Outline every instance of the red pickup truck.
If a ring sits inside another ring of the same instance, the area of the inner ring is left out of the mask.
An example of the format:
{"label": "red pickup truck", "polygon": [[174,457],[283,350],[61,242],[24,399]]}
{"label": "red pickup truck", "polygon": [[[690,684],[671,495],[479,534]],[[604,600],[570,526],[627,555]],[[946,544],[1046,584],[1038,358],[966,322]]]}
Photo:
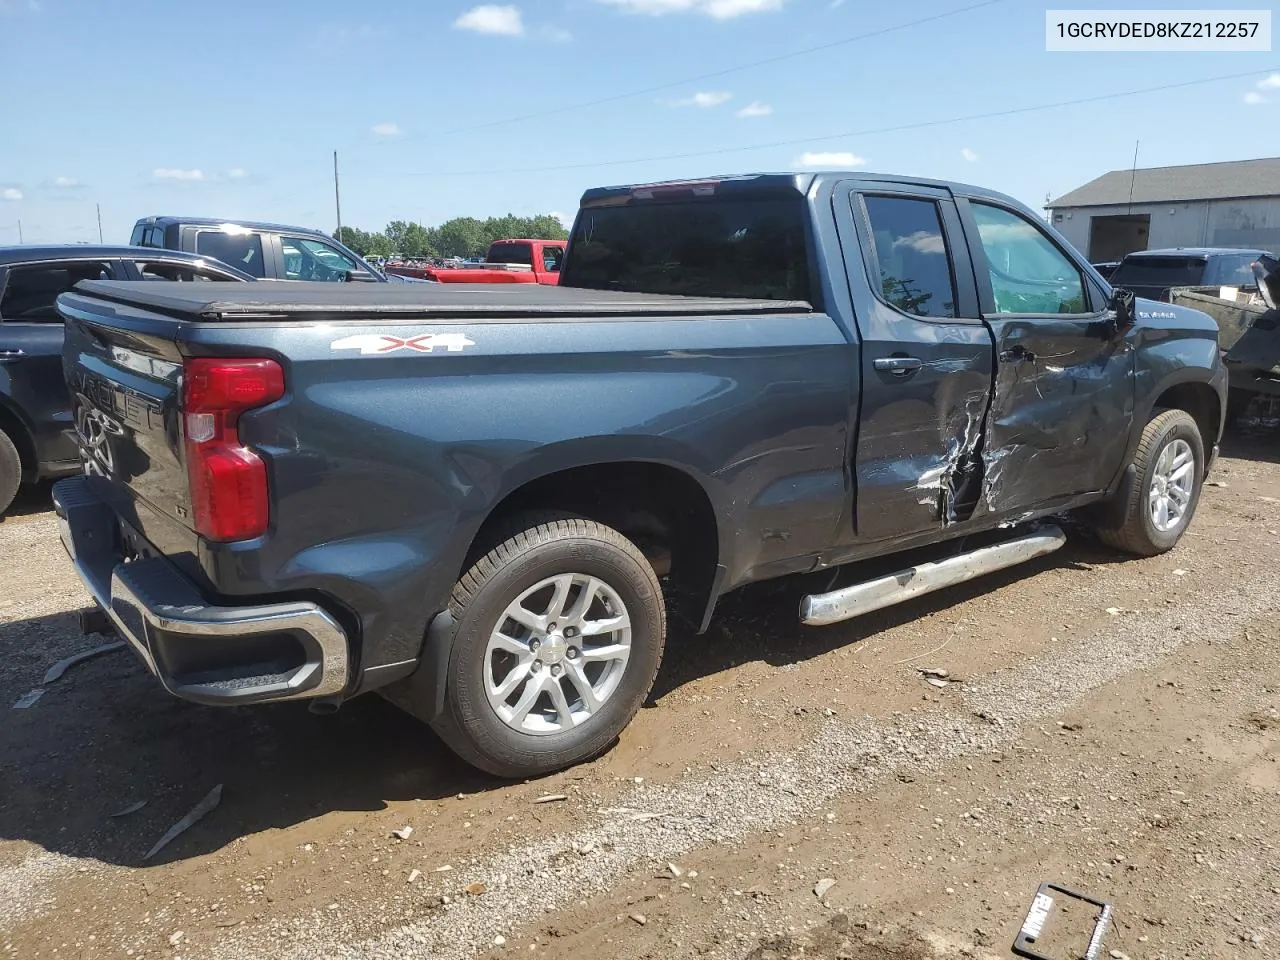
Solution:
{"label": "red pickup truck", "polygon": [[557,240],[521,239],[498,240],[491,244],[485,262],[457,267],[416,266],[388,264],[385,272],[400,275],[450,283],[530,283],[558,285],[561,265],[565,251],[565,242]]}

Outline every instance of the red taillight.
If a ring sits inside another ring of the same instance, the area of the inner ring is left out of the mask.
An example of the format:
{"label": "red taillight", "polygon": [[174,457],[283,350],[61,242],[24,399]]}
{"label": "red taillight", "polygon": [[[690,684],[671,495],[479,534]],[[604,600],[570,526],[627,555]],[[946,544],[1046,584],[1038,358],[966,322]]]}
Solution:
{"label": "red taillight", "polygon": [[183,411],[188,473],[195,530],[207,539],[221,541],[248,539],[265,534],[270,523],[266,467],[259,455],[241,444],[236,425],[242,413],[277,401],[285,394],[283,369],[271,359],[192,358],[184,363]]}

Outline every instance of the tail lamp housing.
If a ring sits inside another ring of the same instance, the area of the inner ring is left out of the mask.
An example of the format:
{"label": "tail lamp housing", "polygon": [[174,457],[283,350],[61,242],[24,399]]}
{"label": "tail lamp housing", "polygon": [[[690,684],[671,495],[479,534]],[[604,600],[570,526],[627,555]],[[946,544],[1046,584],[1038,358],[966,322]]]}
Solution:
{"label": "tail lamp housing", "polygon": [[242,413],[271,404],[285,396],[284,371],[275,360],[260,358],[216,358],[204,357],[185,360],[182,406],[187,470],[195,531],[210,541],[248,540],[265,534],[269,526],[269,498],[266,465],[259,455],[241,442],[237,425]]}

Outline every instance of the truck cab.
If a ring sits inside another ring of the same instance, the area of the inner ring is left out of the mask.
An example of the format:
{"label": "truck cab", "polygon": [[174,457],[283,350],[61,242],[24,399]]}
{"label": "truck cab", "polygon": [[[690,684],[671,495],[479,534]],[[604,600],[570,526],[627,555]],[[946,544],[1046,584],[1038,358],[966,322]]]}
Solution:
{"label": "truck cab", "polygon": [[318,230],[301,227],[249,221],[226,221],[212,218],[153,216],[138,220],[131,236],[131,245],[190,252],[222,261],[259,279],[302,281],[348,282],[353,280],[385,281],[386,277],[342,243]]}
{"label": "truck cab", "polygon": [[505,239],[492,242],[484,260],[463,260],[455,266],[431,266],[423,267],[395,265],[388,268],[388,273],[411,277],[419,277],[445,283],[504,283],[558,285],[566,248],[566,241],[538,239]]}

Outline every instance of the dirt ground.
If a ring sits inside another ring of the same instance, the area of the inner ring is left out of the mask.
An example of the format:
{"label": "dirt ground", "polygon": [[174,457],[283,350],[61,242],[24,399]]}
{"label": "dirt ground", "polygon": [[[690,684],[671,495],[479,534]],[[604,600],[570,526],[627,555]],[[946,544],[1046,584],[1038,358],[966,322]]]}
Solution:
{"label": "dirt ground", "polygon": [[[374,696],[322,718],[294,705],[218,711],[165,696],[126,649],[102,654],[44,685],[47,667],[104,639],[79,636],[74,612],[87,602],[58,543],[46,487],[26,494],[0,536],[0,958],[458,958],[471,957],[924,960],[936,957],[1006,957],[1040,883],[1051,880],[1115,904],[1102,958],[1280,957],[1280,455],[1280,430],[1232,434],[1188,534],[1171,554],[1142,562],[1118,558],[1072,528],[1066,549],[1034,563],[833,628],[800,628],[795,619],[798,596],[827,586],[831,575],[762,585],[729,597],[708,636],[673,636],[655,695],[614,749],[594,763],[532,783],[497,784],[456,762],[430,732]],[[1091,917],[1084,906],[1054,916],[1041,946],[1056,958],[1081,950]],[[220,785],[219,806],[150,859],[145,855],[173,823]],[[920,667],[947,669],[951,683],[928,685]]]}

